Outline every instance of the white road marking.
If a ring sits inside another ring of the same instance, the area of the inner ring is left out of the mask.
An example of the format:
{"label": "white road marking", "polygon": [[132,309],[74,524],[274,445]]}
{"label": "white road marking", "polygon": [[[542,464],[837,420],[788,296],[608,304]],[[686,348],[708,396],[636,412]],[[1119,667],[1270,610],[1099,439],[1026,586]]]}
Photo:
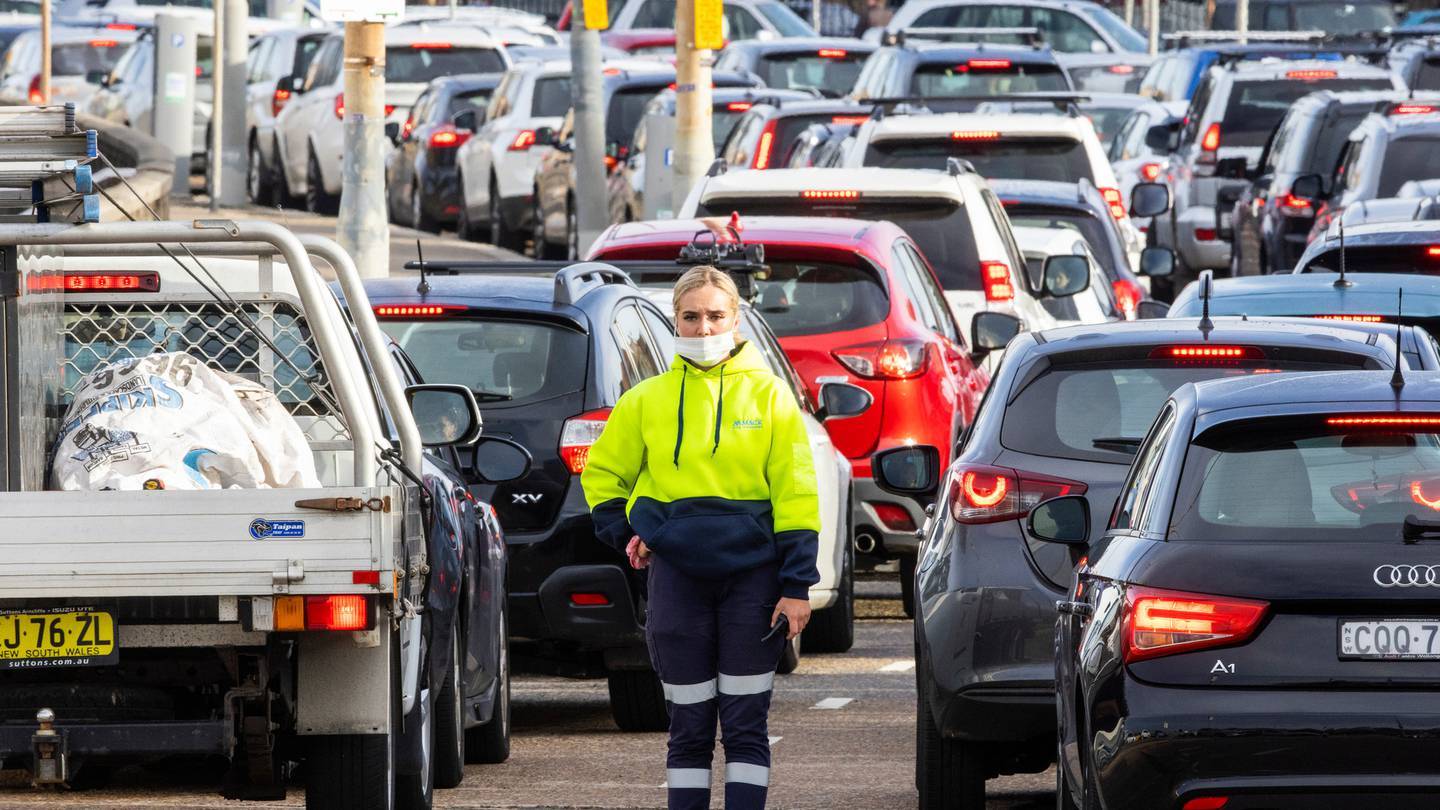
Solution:
{"label": "white road marking", "polygon": [[769,744],[773,746],[774,745],[783,739],[783,736],[769,735],[768,740]]}
{"label": "white road marking", "polygon": [[880,667],[879,672],[906,672],[912,670],[915,665],[914,660],[904,660],[890,663]]}
{"label": "white road marking", "polygon": [[811,707],[812,709],[831,710],[836,710],[841,708],[852,702],[854,698],[844,697],[829,697],[821,700]]}

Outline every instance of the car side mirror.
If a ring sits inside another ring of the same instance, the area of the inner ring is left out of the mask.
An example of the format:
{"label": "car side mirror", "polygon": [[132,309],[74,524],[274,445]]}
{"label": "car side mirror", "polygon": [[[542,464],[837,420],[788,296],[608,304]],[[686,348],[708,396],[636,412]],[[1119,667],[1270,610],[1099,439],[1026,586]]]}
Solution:
{"label": "car side mirror", "polygon": [[556,131],[553,127],[540,127],[534,131],[534,141],[535,145],[544,146],[555,146],[557,142]]}
{"label": "car side mirror", "polygon": [[1167,303],[1151,300],[1143,300],[1137,305],[1136,314],[1137,320],[1156,319],[1162,319],[1166,317],[1171,307]]}
{"label": "car side mirror", "polygon": [[386,122],[384,126],[384,135],[393,143],[398,144],[400,141],[400,122]]}
{"label": "car side mirror", "polygon": [[883,491],[921,501],[933,500],[937,490],[940,473],[940,457],[938,449],[929,445],[909,445],[881,451],[874,454],[871,460],[872,472],[875,484]]}
{"label": "car side mirror", "polygon": [[422,442],[426,447],[472,445],[480,438],[482,418],[472,391],[467,386],[450,384],[411,385],[405,390]]}
{"label": "car side mirror", "polygon": [[455,115],[453,119],[454,126],[458,129],[473,132],[477,131],[480,125],[480,121],[476,111],[472,109],[463,111]]}
{"label": "car side mirror", "polygon": [[971,344],[975,352],[979,355],[1003,349],[1022,331],[1023,325],[1019,318],[1009,313],[985,311],[976,313],[971,322]]}
{"label": "car side mirror", "polygon": [[1176,131],[1174,125],[1166,123],[1152,126],[1146,131],[1145,142],[1148,149],[1158,153],[1167,154],[1173,151],[1174,147],[1173,137]]}
{"label": "car side mirror", "polygon": [[1044,501],[1032,509],[1027,520],[1027,529],[1031,535],[1042,541],[1067,545],[1084,545],[1089,543],[1090,510],[1087,499],[1080,495],[1071,495]]}
{"label": "car side mirror", "polygon": [[1174,252],[1170,248],[1162,247],[1148,247],[1143,249],[1140,258],[1139,275],[1151,278],[1163,278],[1171,276],[1175,272],[1176,260]]}
{"label": "car side mirror", "polygon": [[89,84],[93,84],[102,87],[109,87],[109,71],[88,71],[85,76],[85,81]]}
{"label": "car side mirror", "polygon": [[1290,192],[1292,196],[1312,201],[1320,199],[1324,196],[1324,179],[1318,174],[1312,173],[1299,176],[1293,181]]}
{"label": "car side mirror", "polygon": [[1090,262],[1085,256],[1069,254],[1048,256],[1044,262],[1042,292],[1046,297],[1063,298],[1075,295],[1089,288],[1090,280]]}
{"label": "car side mirror", "polygon": [[1232,157],[1219,160],[1216,164],[1214,173],[1216,177],[1228,179],[1243,179],[1247,177],[1248,171],[1248,163],[1244,157]]}
{"label": "car side mirror", "polygon": [[529,451],[521,445],[511,440],[497,437],[483,437],[474,445],[471,467],[473,472],[485,483],[498,484],[523,478],[530,472],[533,462],[533,458]]}
{"label": "car side mirror", "polygon": [[815,416],[821,421],[854,417],[864,413],[873,402],[873,396],[865,389],[849,383],[826,383],[821,385],[819,392],[820,407]]}
{"label": "car side mirror", "polygon": [[305,90],[305,76],[294,75],[284,78],[281,83],[281,87],[288,87],[294,94],[302,94]]}
{"label": "car side mirror", "polygon": [[1169,187],[1161,183],[1145,182],[1136,184],[1131,191],[1131,199],[1130,212],[1131,216],[1145,218],[1157,216],[1165,213],[1170,209],[1172,201]]}

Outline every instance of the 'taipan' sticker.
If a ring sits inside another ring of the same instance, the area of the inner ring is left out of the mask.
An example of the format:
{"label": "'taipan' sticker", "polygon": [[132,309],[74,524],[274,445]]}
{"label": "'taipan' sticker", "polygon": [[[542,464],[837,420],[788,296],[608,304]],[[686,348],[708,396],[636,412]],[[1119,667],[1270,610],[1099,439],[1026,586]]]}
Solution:
{"label": "'taipan' sticker", "polygon": [[261,518],[255,518],[249,525],[250,536],[254,539],[288,539],[303,538],[305,533],[305,522],[301,520],[272,520]]}

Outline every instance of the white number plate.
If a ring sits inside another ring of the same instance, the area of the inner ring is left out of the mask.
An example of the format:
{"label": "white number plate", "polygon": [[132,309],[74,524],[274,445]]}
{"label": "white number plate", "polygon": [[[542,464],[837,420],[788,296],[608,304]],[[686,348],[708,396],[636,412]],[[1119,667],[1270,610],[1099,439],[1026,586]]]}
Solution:
{"label": "white number plate", "polygon": [[1440,660],[1440,619],[1394,619],[1371,621],[1345,621],[1340,623],[1339,649],[1341,658]]}

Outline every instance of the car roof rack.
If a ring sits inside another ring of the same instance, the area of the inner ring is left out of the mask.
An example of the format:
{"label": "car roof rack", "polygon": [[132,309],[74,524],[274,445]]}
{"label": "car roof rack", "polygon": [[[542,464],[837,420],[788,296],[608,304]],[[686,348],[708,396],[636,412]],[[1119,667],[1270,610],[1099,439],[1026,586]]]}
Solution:
{"label": "car roof rack", "polygon": [[1083,93],[1062,93],[1034,92],[1030,93],[1007,93],[986,95],[933,97],[917,96],[879,98],[865,100],[875,105],[870,117],[879,120],[890,114],[898,114],[900,105],[914,105],[917,109],[903,111],[908,112],[929,111],[931,102],[941,104],[956,103],[1023,102],[1048,103],[1073,116],[1079,115],[1078,104],[1092,100],[1091,95]]}
{"label": "car roof rack", "polygon": [[1189,47],[1194,43],[1223,42],[1237,44],[1243,39],[1250,43],[1322,41],[1331,35],[1321,30],[1313,30],[1289,32],[1283,31],[1251,31],[1243,32],[1236,30],[1183,30],[1160,35],[1162,40],[1168,47],[1179,48]]}
{"label": "car roof rack", "polygon": [[[886,30],[882,36],[882,43],[887,45],[904,46],[909,38],[952,43],[963,42],[952,37],[999,37],[1008,36],[1017,38],[1022,46],[1027,45],[1033,48],[1042,47],[1045,43],[1043,35],[1037,27],[911,27],[898,30]],[[982,45],[986,43],[977,39],[973,44]],[[1012,44],[1010,43],[987,43],[990,44]]]}

